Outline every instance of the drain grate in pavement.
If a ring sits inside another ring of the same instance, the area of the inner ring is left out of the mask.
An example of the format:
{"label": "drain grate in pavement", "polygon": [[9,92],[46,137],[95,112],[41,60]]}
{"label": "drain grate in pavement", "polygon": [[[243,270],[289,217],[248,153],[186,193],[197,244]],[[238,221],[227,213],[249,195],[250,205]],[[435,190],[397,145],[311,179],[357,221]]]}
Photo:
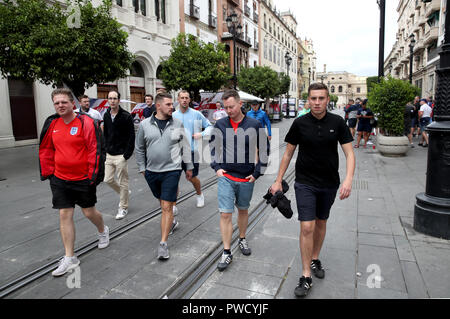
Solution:
{"label": "drain grate in pavement", "polygon": [[363,190],[368,190],[369,186],[369,185],[368,181],[364,180],[354,180],[352,184],[352,189]]}

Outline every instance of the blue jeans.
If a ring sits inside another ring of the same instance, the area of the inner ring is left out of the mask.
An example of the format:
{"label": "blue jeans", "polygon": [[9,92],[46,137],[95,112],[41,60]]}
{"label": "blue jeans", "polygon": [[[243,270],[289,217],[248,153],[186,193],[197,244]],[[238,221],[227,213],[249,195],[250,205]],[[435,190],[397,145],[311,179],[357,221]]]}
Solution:
{"label": "blue jeans", "polygon": [[254,183],[246,182],[236,182],[231,180],[226,177],[220,177],[218,180],[218,199],[219,211],[222,213],[233,213],[235,205],[238,209],[245,210],[249,208],[254,186]]}

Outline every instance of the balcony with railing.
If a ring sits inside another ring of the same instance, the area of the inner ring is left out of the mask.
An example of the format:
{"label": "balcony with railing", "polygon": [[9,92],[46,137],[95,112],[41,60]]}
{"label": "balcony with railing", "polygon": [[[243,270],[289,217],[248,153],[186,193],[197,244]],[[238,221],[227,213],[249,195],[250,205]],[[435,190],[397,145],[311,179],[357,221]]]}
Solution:
{"label": "balcony with railing", "polygon": [[215,28],[217,27],[217,17],[211,14],[209,14],[209,17],[208,22],[210,27]]}
{"label": "balcony with railing", "polygon": [[191,17],[196,19],[200,19],[200,8],[198,6],[194,5],[194,1],[191,1],[190,4],[190,15]]}
{"label": "balcony with railing", "polygon": [[256,23],[258,23],[258,14],[255,12],[253,12],[253,21]]}
{"label": "balcony with railing", "polygon": [[441,0],[432,0],[432,1],[427,3],[425,14],[426,17],[429,17],[433,12],[438,11],[440,10]]}
{"label": "balcony with railing", "polygon": [[424,44],[427,45],[438,39],[439,33],[439,27],[437,26],[432,26],[434,27],[430,27],[424,36]]}
{"label": "balcony with railing", "polygon": [[250,15],[250,7],[248,5],[244,5],[244,14],[249,17]]}

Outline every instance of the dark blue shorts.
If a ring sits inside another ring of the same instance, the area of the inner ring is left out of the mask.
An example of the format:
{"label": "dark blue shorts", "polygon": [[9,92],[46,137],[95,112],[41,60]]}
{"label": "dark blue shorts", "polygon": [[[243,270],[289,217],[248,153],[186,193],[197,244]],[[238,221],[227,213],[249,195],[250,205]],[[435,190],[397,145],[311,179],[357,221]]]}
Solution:
{"label": "dark blue shorts", "polygon": [[166,172],[153,172],[146,170],[145,175],[146,180],[154,196],[158,199],[170,202],[176,202],[177,198],[178,185],[181,174],[181,170],[170,171]]}
{"label": "dark blue shorts", "polygon": [[357,119],[355,118],[352,118],[348,119],[348,127],[350,128],[354,128],[356,127]]}
{"label": "dark blue shorts", "polygon": [[369,124],[367,124],[359,122],[357,127],[357,131],[360,132],[369,132],[369,134],[372,130],[372,126]]}
{"label": "dark blue shorts", "polygon": [[[193,169],[193,173],[192,177],[196,177],[198,175],[199,171],[199,163],[194,161],[194,156],[195,156],[196,152],[191,152],[191,160],[193,164],[194,168]],[[187,168],[185,163],[183,161],[182,164],[182,169],[185,173],[187,169]],[[195,159],[196,160],[198,161],[198,155]]]}
{"label": "dark blue shorts", "polygon": [[298,220],[303,221],[312,221],[318,219],[323,220],[327,220],[329,216],[331,208],[335,200],[338,188],[320,188],[295,182],[294,186],[295,190],[298,214]]}
{"label": "dark blue shorts", "polygon": [[420,128],[422,132],[424,132],[426,127],[431,123],[431,118],[429,117],[422,117],[419,122]]}

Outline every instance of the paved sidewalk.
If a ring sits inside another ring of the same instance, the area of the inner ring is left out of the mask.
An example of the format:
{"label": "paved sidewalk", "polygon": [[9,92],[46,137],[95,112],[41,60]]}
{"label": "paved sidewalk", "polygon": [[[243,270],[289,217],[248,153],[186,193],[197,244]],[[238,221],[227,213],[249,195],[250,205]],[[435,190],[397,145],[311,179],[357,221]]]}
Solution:
{"label": "paved sidewalk", "polygon": [[[337,198],[331,213],[326,237],[320,258],[326,271],[325,279],[313,278],[313,287],[307,298],[350,298],[450,298],[450,241],[427,236],[414,231],[413,226],[415,195],[425,190],[427,148],[418,147],[415,139],[416,148],[410,150],[405,157],[390,158],[382,156],[372,147],[355,149],[357,163],[351,198],[342,201]],[[276,210],[270,212],[248,237],[249,244],[252,249],[252,255],[247,257],[235,250],[232,264],[222,273],[216,271],[196,294],[193,298],[295,298],[293,292],[301,275],[301,262],[299,248],[299,226],[292,183],[288,195],[294,211],[294,216],[288,220]],[[341,179],[345,174],[345,158],[340,149],[340,171]]]}
{"label": "paved sidewalk", "polygon": [[[450,242],[417,233],[412,228],[416,193],[424,192],[427,149],[415,146],[405,157],[391,158],[381,156],[376,149],[355,149],[357,164],[351,198],[342,201],[337,198],[331,213],[321,258],[326,274],[325,279],[313,279],[314,286],[308,298],[450,298]],[[22,291],[12,294],[7,298],[156,298],[192,264],[220,239],[219,220],[217,209],[217,187],[212,187],[206,194],[205,209],[197,210],[193,199],[181,205],[180,228],[171,237],[171,259],[164,263],[155,260],[156,248],[160,233],[159,218],[140,226],[112,241],[111,246],[104,250],[96,250],[82,257],[82,270],[81,289],[69,289],[66,284],[67,276],[56,278],[45,276]],[[192,298],[222,298],[227,299],[264,298],[295,299],[293,292],[300,275],[299,229],[292,183],[288,194],[295,214],[289,221],[276,210],[270,211],[247,237],[253,254],[247,257],[235,251],[233,263],[222,274],[216,271]],[[8,180],[0,190],[10,202],[8,211],[1,210],[1,218],[16,218],[14,238],[1,236],[3,244],[24,235],[19,219],[36,218],[35,223],[26,227],[33,230],[43,214],[42,223],[54,214],[47,207],[35,213],[28,206],[38,203],[48,204],[48,185],[35,186],[39,181],[35,159],[24,159],[22,163],[17,163],[10,151],[2,154],[2,162],[7,160],[9,169],[0,171]],[[132,195],[136,197],[135,207],[150,207],[154,200],[143,180],[137,179]],[[276,172],[261,177],[255,186],[252,207],[258,203],[276,177]],[[112,223],[116,203],[114,194],[105,186],[100,193],[106,218]],[[11,258],[32,259],[30,255],[43,254],[47,251],[42,243],[38,252],[27,251],[25,245],[16,257],[5,253],[3,265],[12,264]],[[61,250],[58,230],[52,230],[54,246]],[[345,159],[340,150],[340,176],[345,175]],[[285,132],[293,120],[285,120],[277,125]],[[183,182],[183,188],[189,190],[193,187]],[[22,148],[35,155],[36,149]],[[212,172],[206,168],[201,170],[206,175]],[[380,288],[369,287],[380,283]],[[53,217],[53,223],[57,224],[57,218]],[[293,159],[291,169],[296,164]]]}

